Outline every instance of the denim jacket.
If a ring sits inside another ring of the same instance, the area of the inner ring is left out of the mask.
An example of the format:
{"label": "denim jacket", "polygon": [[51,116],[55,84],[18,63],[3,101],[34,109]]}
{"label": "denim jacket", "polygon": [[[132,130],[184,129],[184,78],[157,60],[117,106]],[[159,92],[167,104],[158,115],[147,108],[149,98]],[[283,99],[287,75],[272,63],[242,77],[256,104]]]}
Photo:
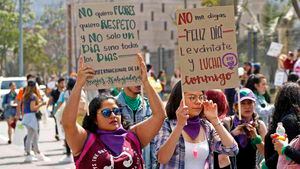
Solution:
{"label": "denim jacket", "polygon": [[[121,92],[116,97],[117,100],[120,105],[121,103],[122,109],[122,124],[124,128],[127,128],[140,122],[148,118],[152,115],[152,112],[147,98],[144,98],[143,103],[143,107],[141,103],[141,105],[138,109],[134,115],[134,113],[130,107],[125,103],[125,99]],[[143,158],[145,162],[145,165],[146,169],[156,169],[157,163],[156,157],[155,154],[155,149],[154,140],[152,140],[149,145],[143,148]]]}

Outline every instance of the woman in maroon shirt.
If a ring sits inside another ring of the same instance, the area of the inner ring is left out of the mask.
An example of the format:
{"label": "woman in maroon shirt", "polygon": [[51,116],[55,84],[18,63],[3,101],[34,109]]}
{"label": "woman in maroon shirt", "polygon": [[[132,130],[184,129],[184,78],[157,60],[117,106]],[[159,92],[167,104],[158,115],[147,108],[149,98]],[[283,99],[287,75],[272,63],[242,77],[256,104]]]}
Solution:
{"label": "woman in maroon shirt", "polygon": [[148,96],[153,115],[146,120],[134,126],[128,130],[124,130],[121,124],[121,107],[119,107],[117,101],[111,97],[97,97],[92,100],[89,106],[89,115],[86,115],[82,127],[76,124],[76,116],[80,99],[80,93],[87,79],[90,79],[94,76],[95,72],[92,68],[83,65],[83,59],[80,58],[78,77],[75,85],[72,91],[68,102],[66,105],[62,118],[62,122],[65,132],[67,141],[72,151],[75,158],[76,168],[82,168],[86,169],[93,168],[103,168],[107,169],[112,168],[116,168],[120,169],[125,168],[135,168],[139,169],[143,168],[143,161],[141,155],[141,149],[149,143],[159,131],[165,118],[165,111],[162,102],[159,97],[151,86],[147,78],[146,67],[141,55],[138,53],[138,59],[141,70],[141,78],[145,91]]}

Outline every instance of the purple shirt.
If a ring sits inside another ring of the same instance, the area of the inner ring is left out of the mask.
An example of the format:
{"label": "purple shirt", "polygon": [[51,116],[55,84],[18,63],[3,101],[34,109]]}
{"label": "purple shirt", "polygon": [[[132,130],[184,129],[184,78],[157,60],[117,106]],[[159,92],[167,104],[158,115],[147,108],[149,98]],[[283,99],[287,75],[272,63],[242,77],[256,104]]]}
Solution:
{"label": "purple shirt", "polygon": [[74,158],[75,163],[77,169],[100,169],[104,168],[109,169],[115,168],[122,169],[132,168],[139,169],[143,169],[143,162],[140,142],[133,132],[128,132],[127,136],[125,137],[125,141],[123,145],[123,150],[119,156],[113,156],[109,149],[103,144],[100,139],[98,139],[96,135],[92,133],[89,134],[87,141],[84,146],[82,153],[78,156]]}

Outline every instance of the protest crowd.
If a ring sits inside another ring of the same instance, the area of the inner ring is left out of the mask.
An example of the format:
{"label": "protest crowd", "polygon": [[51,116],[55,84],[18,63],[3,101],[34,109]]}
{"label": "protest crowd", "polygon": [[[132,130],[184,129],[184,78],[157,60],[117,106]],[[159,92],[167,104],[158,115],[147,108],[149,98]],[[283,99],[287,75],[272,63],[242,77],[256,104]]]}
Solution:
{"label": "protest crowd", "polygon": [[[217,67],[207,67],[207,71],[212,71],[215,75],[202,74],[195,70],[196,74],[191,74],[188,80],[187,71],[194,72],[194,65],[187,68],[175,68],[171,78],[167,78],[165,71],[161,70],[156,73],[152,65],[145,63],[145,56],[141,53],[137,52],[131,56],[132,60],[137,62],[133,70],[138,72],[138,76],[132,75],[129,79],[139,84],[122,86],[106,86],[119,80],[125,83],[130,77],[111,77],[108,82],[102,79],[108,73],[120,73],[129,72],[129,68],[102,67],[97,70],[80,55],[78,63],[78,70],[67,76],[52,75],[46,83],[46,89],[43,97],[39,86],[42,81],[39,76],[27,74],[27,85],[17,92],[15,83],[9,84],[10,92],[4,96],[2,104],[4,108],[4,115],[8,128],[8,145],[14,142],[13,132],[16,127],[16,123],[20,123],[26,127],[27,131],[26,136],[20,140],[24,145],[24,163],[31,163],[38,161],[51,161],[51,158],[41,151],[39,146],[40,120],[46,115],[54,119],[55,130],[48,135],[56,140],[64,140],[65,156],[59,162],[73,163],[77,169],[144,169],[270,169],[300,169],[300,49],[278,56],[278,68],[275,79],[276,83],[275,92],[269,92],[269,79],[261,71],[261,64],[249,62],[238,64],[234,54],[228,52],[222,58],[226,57]],[[213,69],[227,69],[230,75],[223,78],[224,82],[217,74],[228,72],[213,72]],[[198,83],[214,83],[210,89],[191,86]],[[229,88],[223,87],[230,84],[236,75],[236,85]],[[219,50],[233,50],[235,46],[228,42],[228,48]],[[184,48],[183,42],[179,40],[179,46]],[[98,87],[101,82],[105,87]],[[82,31],[90,28],[86,26]],[[93,81],[97,75],[98,80]],[[82,55],[92,54],[87,52]],[[206,80],[200,81],[205,76]],[[105,29],[112,27],[108,25]]]}

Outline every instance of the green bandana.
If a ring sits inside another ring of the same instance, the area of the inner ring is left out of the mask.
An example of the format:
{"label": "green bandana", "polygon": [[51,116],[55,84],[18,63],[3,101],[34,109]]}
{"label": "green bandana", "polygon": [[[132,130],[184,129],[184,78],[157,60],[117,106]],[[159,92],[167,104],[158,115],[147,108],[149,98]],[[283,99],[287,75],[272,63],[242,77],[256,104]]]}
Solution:
{"label": "green bandana", "polygon": [[139,94],[136,98],[133,98],[126,95],[124,91],[122,91],[122,96],[123,94],[126,103],[133,111],[137,111],[137,110],[140,106],[141,102],[141,98]]}

